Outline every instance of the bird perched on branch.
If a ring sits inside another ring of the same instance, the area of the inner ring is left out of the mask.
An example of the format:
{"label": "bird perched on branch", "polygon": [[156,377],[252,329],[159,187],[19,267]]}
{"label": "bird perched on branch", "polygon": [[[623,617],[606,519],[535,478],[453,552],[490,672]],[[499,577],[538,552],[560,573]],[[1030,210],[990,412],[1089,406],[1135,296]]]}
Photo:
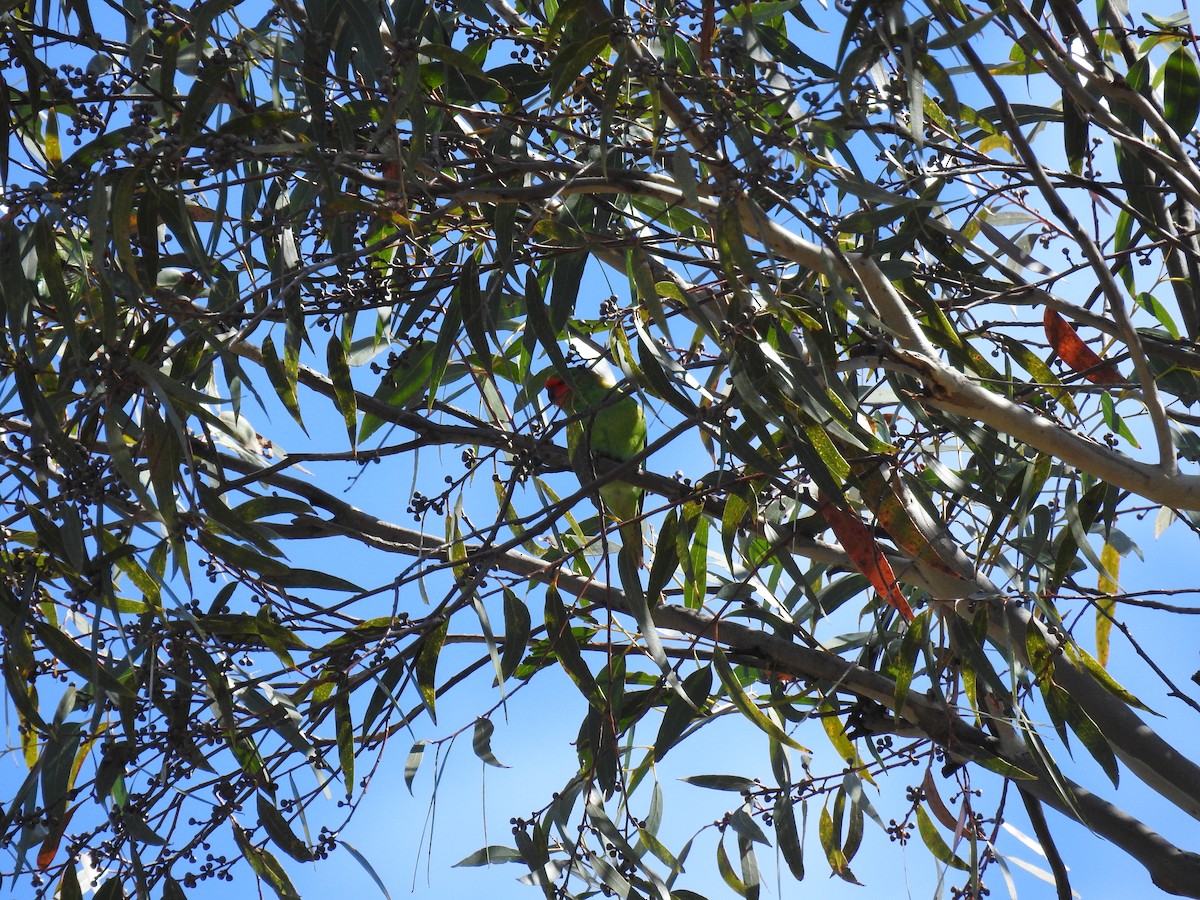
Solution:
{"label": "bird perched on branch", "polygon": [[[577,471],[587,472],[591,467],[589,454],[621,462],[635,458],[645,449],[647,441],[646,421],[640,404],[635,397],[619,392],[609,371],[582,366],[570,368],[565,377],[556,374],[546,378],[545,387],[550,401],[574,417],[567,430],[567,445]],[[642,555],[642,536],[639,517],[643,490],[629,482],[616,478],[602,482],[598,488],[603,512],[618,524],[623,544],[633,560],[640,565]]]}

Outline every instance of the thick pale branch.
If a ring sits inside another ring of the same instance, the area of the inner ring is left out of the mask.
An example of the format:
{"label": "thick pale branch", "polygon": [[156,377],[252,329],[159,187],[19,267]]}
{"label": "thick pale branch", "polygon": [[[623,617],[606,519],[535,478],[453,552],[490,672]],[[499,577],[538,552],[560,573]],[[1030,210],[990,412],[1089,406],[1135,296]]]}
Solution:
{"label": "thick pale branch", "polygon": [[1145,355],[1140,339],[1129,316],[1122,292],[1106,263],[1101,250],[1082,227],[1046,173],[1029,143],[1022,132],[1006,96],[987,67],[968,44],[960,48],[991,97],[1009,137],[1050,209],[1080,246],[1106,299],[1108,308],[1128,349],[1158,443],[1160,465],[1167,476],[1177,474],[1177,464],[1173,442],[1164,407],[1157,389],[1156,378]]}
{"label": "thick pale branch", "polygon": [[975,419],[1101,479],[1159,504],[1178,509],[1200,510],[1200,477],[1175,472],[1167,473],[1159,466],[1134,460],[1053,423],[1028,409],[984,388],[953,369],[923,355],[902,352],[902,357],[925,384],[929,392],[923,399],[927,405],[951,413]]}
{"label": "thick pale branch", "polygon": [[[930,390],[924,402],[938,409],[976,420],[1044,452],[1056,456],[1090,474],[1160,504],[1179,509],[1200,509],[1200,480],[1198,476],[1166,471],[1160,466],[1136,461],[1063,427],[984,388],[940,361],[937,351],[917,323],[898,292],[871,257],[861,254],[842,254],[803,239],[772,220],[747,198],[740,198],[739,205],[748,234],[764,242],[771,250],[805,267],[859,285],[884,322],[900,337],[905,359]],[[436,192],[467,195],[462,199],[542,199],[565,193],[615,193],[630,191],[693,209],[704,215],[716,214],[719,202],[702,197],[690,204],[681,191],[663,180],[626,173],[604,178],[585,178],[513,188],[457,191],[451,187],[430,186]]]}

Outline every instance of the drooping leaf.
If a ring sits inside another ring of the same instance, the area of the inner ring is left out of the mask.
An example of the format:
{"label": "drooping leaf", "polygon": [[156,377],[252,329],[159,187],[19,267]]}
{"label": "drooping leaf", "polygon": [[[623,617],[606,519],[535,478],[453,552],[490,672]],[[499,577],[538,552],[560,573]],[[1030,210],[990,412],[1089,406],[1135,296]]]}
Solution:
{"label": "drooping leaf", "polygon": [[956,855],[942,837],[936,826],[930,818],[923,805],[918,805],[916,811],[918,831],[923,841],[935,859],[953,868],[963,871],[970,871],[971,867],[964,861]]}
{"label": "drooping leaf", "polygon": [[1101,551],[1101,558],[1104,568],[1098,575],[1098,591],[1101,596],[1097,597],[1096,614],[1096,657],[1101,666],[1107,667],[1109,656],[1109,642],[1116,606],[1114,595],[1118,593],[1119,587],[1115,580],[1119,573],[1120,557],[1115,547],[1107,541]]}
{"label": "drooping leaf", "polygon": [[899,585],[891,566],[867,526],[853,513],[843,510],[826,499],[820,502],[821,512],[857,569],[866,577],[878,594],[908,622],[912,622],[916,615],[899,589]]}
{"label": "drooping leaf", "polygon": [[427,632],[423,637],[420,650],[414,665],[414,669],[417,685],[423,702],[432,720],[436,722],[435,706],[437,693],[435,680],[438,661],[450,624],[448,617]]}
{"label": "drooping leaf", "polygon": [[278,847],[298,862],[308,862],[314,858],[313,853],[305,843],[298,838],[289,823],[275,806],[261,791],[257,796],[257,810],[260,824],[262,824],[267,834]]}
{"label": "drooping leaf", "polygon": [[334,393],[338,409],[342,414],[351,447],[355,447],[358,428],[357,413],[357,401],[344,344],[339,336],[331,335],[327,348],[326,356],[328,372],[334,388]]}
{"label": "drooping leaf", "polygon": [[500,768],[508,768],[496,758],[491,748],[491,737],[494,732],[494,724],[488,719],[480,717],[476,720],[472,740],[472,746],[475,753],[484,763]]}
{"label": "drooping leaf", "polygon": [[414,779],[421,763],[423,759],[427,742],[423,740],[418,740],[412,746],[407,757],[405,765],[405,782],[411,794]]}
{"label": "drooping leaf", "polygon": [[277,859],[268,851],[254,845],[245,831],[234,823],[233,834],[238,848],[259,878],[267,884],[281,900],[300,900],[300,896]]}

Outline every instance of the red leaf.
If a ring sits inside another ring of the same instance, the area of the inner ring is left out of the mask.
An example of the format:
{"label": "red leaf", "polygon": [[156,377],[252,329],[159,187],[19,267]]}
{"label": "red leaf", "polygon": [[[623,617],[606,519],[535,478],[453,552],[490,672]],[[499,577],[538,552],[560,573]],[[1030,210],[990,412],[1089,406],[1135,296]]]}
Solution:
{"label": "red leaf", "polygon": [[45,837],[37,857],[37,863],[40,871],[45,872],[52,865],[60,845],[61,841],[77,807],[71,808],[55,823]]}
{"label": "red leaf", "polygon": [[843,510],[823,498],[819,503],[820,510],[844,549],[854,564],[884,600],[901,614],[906,621],[912,622],[915,615],[899,588],[894,572],[868,527],[853,513]]}
{"label": "red leaf", "polygon": [[1044,326],[1047,337],[1052,347],[1059,357],[1075,372],[1081,375],[1094,384],[1105,385],[1124,384],[1125,380],[1113,364],[1105,361],[1086,344],[1067,321],[1053,309],[1047,307],[1044,313]]}

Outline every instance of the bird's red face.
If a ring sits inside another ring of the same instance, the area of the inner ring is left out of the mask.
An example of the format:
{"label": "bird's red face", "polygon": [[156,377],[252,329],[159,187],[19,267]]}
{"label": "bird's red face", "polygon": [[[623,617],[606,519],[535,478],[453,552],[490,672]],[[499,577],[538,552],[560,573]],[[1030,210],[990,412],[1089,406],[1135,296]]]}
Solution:
{"label": "bird's red face", "polygon": [[568,407],[570,400],[571,390],[567,383],[560,377],[556,375],[552,375],[545,381],[545,389],[551,403],[561,408]]}

